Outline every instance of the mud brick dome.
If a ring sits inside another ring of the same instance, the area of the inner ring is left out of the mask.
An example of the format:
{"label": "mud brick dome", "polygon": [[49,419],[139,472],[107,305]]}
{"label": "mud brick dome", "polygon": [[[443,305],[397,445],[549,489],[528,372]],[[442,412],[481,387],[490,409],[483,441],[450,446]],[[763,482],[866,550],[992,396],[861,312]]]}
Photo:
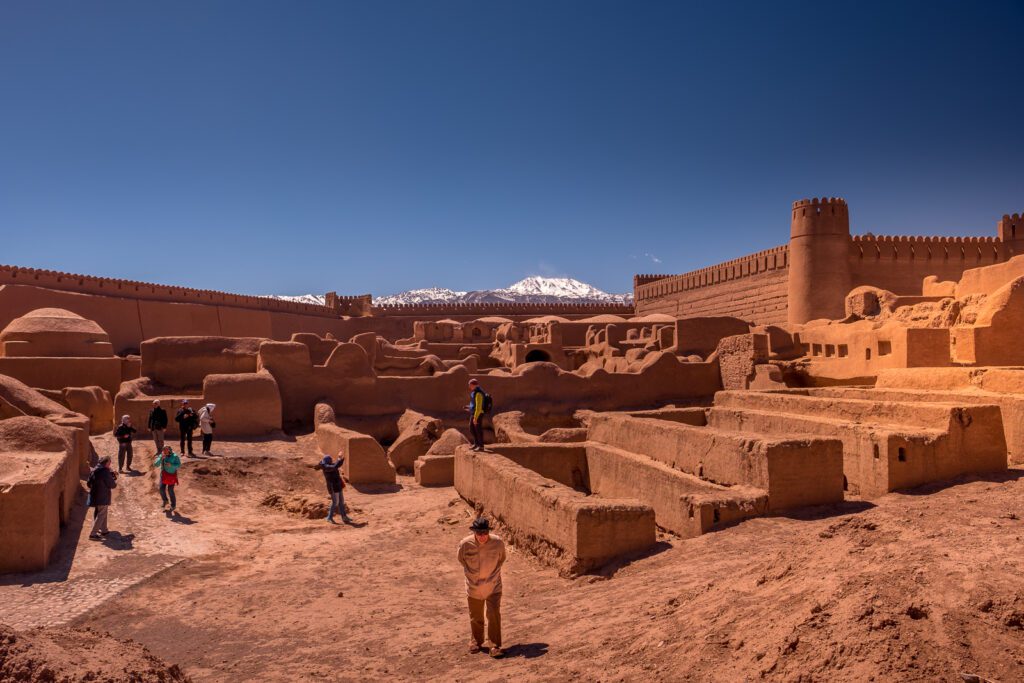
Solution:
{"label": "mud brick dome", "polygon": [[0,333],[0,357],[108,357],[114,355],[108,334],[97,323],[67,310],[56,308],[40,308],[11,321]]}

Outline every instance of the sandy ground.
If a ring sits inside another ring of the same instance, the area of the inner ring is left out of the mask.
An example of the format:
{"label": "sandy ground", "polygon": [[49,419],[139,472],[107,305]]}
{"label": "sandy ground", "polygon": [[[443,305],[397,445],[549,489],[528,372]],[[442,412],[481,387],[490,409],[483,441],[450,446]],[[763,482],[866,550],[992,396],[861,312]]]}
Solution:
{"label": "sandy ground", "polygon": [[[63,559],[46,573],[9,578],[0,585],[0,620],[21,628],[63,625],[86,627],[139,643],[164,662],[176,664],[194,681],[411,680],[490,681],[555,680],[616,681],[790,680],[795,681],[960,681],[963,672],[994,681],[1024,681],[1024,470],[1015,469],[997,480],[975,480],[790,516],[752,520],[694,540],[664,536],[657,552],[599,575],[567,580],[513,547],[505,571],[503,615],[507,659],[466,653],[469,633],[461,571],[455,560],[456,543],[465,535],[471,512],[451,488],[422,488],[405,476],[392,491],[346,491],[358,525],[334,525],[262,503],[272,493],[296,510],[325,501],[322,476],[305,466],[316,461],[309,436],[291,440],[219,444],[216,458],[186,462],[179,491],[179,517],[165,516],[149,476],[121,477],[110,521],[119,534],[104,544],[83,540],[65,545]],[[93,439],[100,453],[110,451],[105,437]]]}

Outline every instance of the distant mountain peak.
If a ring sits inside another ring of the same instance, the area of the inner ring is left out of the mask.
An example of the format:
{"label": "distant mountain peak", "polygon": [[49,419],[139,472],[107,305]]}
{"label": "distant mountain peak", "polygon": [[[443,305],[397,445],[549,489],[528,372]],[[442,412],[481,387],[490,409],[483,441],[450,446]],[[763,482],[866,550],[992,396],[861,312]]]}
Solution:
{"label": "distant mountain peak", "polygon": [[[572,278],[529,276],[504,288],[488,290],[460,291],[438,287],[421,288],[374,298],[374,305],[402,305],[464,303],[589,303],[632,304],[632,294],[610,294],[588,284]],[[306,294],[295,296],[278,295],[272,298],[324,305],[323,295]]]}

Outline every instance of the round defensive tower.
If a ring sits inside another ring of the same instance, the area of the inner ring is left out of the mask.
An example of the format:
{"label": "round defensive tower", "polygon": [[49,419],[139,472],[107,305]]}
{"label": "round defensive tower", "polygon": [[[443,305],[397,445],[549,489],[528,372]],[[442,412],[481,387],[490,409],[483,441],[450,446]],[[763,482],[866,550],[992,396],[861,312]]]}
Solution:
{"label": "round defensive tower", "polygon": [[814,198],[794,202],[792,209],[788,275],[788,320],[790,324],[801,324],[819,318],[839,319],[845,316],[845,298],[851,288],[849,257],[850,232],[848,206],[842,198]]}

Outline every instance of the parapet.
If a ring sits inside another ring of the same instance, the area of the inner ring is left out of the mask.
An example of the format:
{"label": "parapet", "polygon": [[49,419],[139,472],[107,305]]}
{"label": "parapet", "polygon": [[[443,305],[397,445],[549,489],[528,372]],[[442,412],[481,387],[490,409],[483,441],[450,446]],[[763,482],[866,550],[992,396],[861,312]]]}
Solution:
{"label": "parapet", "polygon": [[828,209],[833,213],[841,211],[848,211],[848,207],[845,199],[833,197],[823,197],[819,198],[805,199],[794,201],[792,207],[794,212],[800,209],[804,211],[813,210],[817,213],[821,213]]}
{"label": "parapet", "polygon": [[[80,293],[139,299],[228,306],[329,317],[337,317],[339,313],[327,306],[288,301],[267,297],[234,294],[224,292],[85,275],[7,265],[0,265],[0,284],[23,285]],[[351,300],[352,305],[361,304],[368,295],[353,297],[336,297],[341,301]]]}
{"label": "parapet", "polygon": [[999,238],[1005,242],[1012,241],[1018,239],[1024,239],[1024,214],[1019,214],[1015,213],[1011,215],[1005,215],[997,222],[997,234]]}
{"label": "parapet", "polygon": [[[787,244],[700,269],[677,275],[634,275],[634,301],[648,300],[682,291],[714,285],[723,282],[751,276],[788,267],[788,246]],[[651,278],[640,282],[638,278]]]}
{"label": "parapet", "polygon": [[849,236],[849,211],[846,201],[841,198],[828,198],[824,197],[800,200],[793,203],[791,219],[791,238],[815,235],[824,235]]}

